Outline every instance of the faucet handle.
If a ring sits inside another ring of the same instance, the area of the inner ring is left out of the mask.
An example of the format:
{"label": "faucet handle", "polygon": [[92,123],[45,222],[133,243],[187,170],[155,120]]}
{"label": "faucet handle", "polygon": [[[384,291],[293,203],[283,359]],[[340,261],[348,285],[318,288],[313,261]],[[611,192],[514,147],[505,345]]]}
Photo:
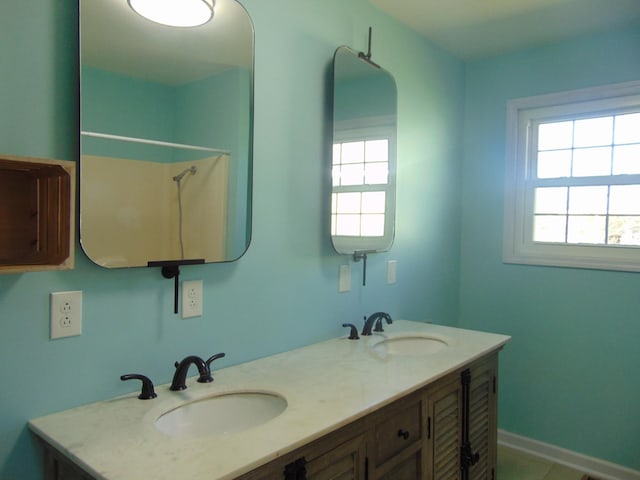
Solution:
{"label": "faucet handle", "polygon": [[350,328],[350,334],[348,338],[351,340],[356,340],[360,338],[358,335],[357,329],[355,325],[350,323],[343,323],[341,327]]}
{"label": "faucet handle", "polygon": [[123,381],[134,379],[141,380],[142,382],[142,389],[140,394],[138,398],[143,400],[152,399],[158,397],[154,390],[154,386],[152,382],[149,378],[144,375],[138,374],[125,374],[119,378]]}
{"label": "faucet handle", "polygon": [[204,379],[202,375],[201,376],[198,380],[198,382],[203,383],[211,382],[213,381],[213,377],[211,375],[211,363],[217,359],[225,357],[227,355],[223,352],[212,355],[206,362],[205,361],[208,372],[208,377],[204,377]]}
{"label": "faucet handle", "polygon": [[207,367],[211,368],[211,363],[217,359],[225,357],[227,355],[223,352],[212,355],[208,360],[206,360]]}

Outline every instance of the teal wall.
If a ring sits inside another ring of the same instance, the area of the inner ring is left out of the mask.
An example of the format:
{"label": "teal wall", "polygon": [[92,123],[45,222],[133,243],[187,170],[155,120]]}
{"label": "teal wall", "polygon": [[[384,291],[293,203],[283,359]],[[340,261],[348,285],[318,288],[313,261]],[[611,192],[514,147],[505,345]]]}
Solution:
{"label": "teal wall", "polygon": [[[83,66],[81,70],[82,81],[81,118],[81,129],[87,131],[172,142],[176,142],[176,89],[167,85],[131,77],[91,67]],[[94,154],[111,155],[103,152],[89,152]]]}
{"label": "teal wall", "polygon": [[[271,0],[246,0],[245,4],[255,24],[256,41],[253,234],[250,249],[237,263],[184,267],[183,278],[204,280],[204,316],[186,321],[172,314],[172,282],[162,278],[158,269],[106,270],[92,264],[77,246],[75,270],[69,271],[0,275],[0,477],[4,479],[34,480],[41,478],[38,451],[26,427],[27,419],[136,390],[137,386],[119,381],[120,374],[135,371],[146,373],[158,384],[170,381],[174,361],[188,354],[228,353],[221,365],[230,365],[344,334],[343,321],[359,322],[364,314],[385,309],[397,318],[427,319],[446,324],[455,324],[458,314],[460,131],[463,110],[464,64],[359,0]],[[373,58],[395,75],[398,87],[398,193],[397,238],[391,251],[369,258],[367,287],[360,287],[361,264],[354,264],[351,293],[337,294],[338,266],[351,261],[332,252],[329,236],[330,64],[335,48],[343,43],[365,51],[368,25],[374,27]],[[70,2],[6,0],[0,2],[0,30],[7,41],[0,43],[0,153],[74,160],[78,158],[77,15]],[[83,289],[83,335],[71,338],[49,341],[49,292]],[[398,260],[398,284],[385,285],[386,259]]]}
{"label": "teal wall", "polygon": [[[250,164],[247,160],[251,152],[250,118],[251,110],[251,72],[244,68],[237,67],[228,69],[216,75],[197,81],[176,88],[176,116],[177,120],[176,139],[178,143],[198,145],[230,151],[228,207],[229,212],[238,212],[228,216],[226,259],[236,259],[244,253],[250,240],[250,233],[247,229],[247,221],[251,215],[250,205],[251,199],[250,185],[247,180],[250,176]],[[182,150],[179,157],[181,161],[202,157],[202,153]]]}
{"label": "teal wall", "polygon": [[[334,121],[341,121],[372,117],[387,117],[391,116],[395,119],[397,100],[397,88],[394,80],[389,72],[379,71],[374,75],[370,75],[357,78],[350,78],[334,81],[333,95],[334,99]],[[363,61],[355,58],[354,61]]]}
{"label": "teal wall", "polygon": [[499,332],[513,336],[501,359],[500,427],[508,431],[640,470],[640,347],[640,274],[564,268],[507,265],[502,263],[502,228],[506,103],[508,99],[640,79],[640,27],[468,64],[466,68],[466,88],[462,212],[460,312],[460,326]]}

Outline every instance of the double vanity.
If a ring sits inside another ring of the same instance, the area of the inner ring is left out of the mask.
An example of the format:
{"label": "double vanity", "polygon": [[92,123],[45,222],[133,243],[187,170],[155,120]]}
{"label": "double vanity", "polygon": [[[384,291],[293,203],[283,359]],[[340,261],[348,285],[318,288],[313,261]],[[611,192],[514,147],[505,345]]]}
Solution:
{"label": "double vanity", "polygon": [[63,480],[92,479],[237,479],[247,480],[324,478],[365,479],[492,479],[495,473],[496,455],[497,355],[510,337],[416,322],[396,321],[383,332],[350,340],[345,336],[213,372],[214,383],[198,383],[195,376],[187,380],[187,390],[170,391],[168,385],[156,387],[157,399],[138,400],[138,392],[31,420],[29,426],[44,446],[45,478]]}

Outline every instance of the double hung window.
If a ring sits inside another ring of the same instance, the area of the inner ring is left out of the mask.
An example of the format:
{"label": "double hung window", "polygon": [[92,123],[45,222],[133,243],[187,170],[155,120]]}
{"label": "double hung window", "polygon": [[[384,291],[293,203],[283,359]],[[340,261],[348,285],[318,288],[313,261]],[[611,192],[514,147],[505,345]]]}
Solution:
{"label": "double hung window", "polygon": [[355,250],[374,250],[380,243],[380,238],[386,237],[391,241],[393,234],[395,176],[391,165],[395,148],[395,135],[392,128],[382,125],[359,129],[342,129],[335,135],[332,156],[332,194],[331,217],[331,236],[340,238],[347,245],[353,242]]}
{"label": "double hung window", "polygon": [[640,82],[513,100],[508,103],[507,156],[505,202],[504,262],[635,271],[640,270]]}

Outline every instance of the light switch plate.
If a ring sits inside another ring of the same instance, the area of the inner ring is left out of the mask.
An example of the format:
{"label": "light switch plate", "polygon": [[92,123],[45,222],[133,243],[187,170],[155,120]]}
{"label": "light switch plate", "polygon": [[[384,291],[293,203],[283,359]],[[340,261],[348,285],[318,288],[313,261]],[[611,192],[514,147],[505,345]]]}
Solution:
{"label": "light switch plate", "polygon": [[395,284],[397,280],[397,261],[393,260],[389,260],[387,264],[387,284]]}
{"label": "light switch plate", "polygon": [[82,331],[82,291],[68,291],[64,292],[52,292],[50,295],[50,338],[53,339],[81,335]]}
{"label": "light switch plate", "polygon": [[338,292],[342,293],[350,291],[351,287],[350,265],[340,265],[339,270],[339,275]]}

